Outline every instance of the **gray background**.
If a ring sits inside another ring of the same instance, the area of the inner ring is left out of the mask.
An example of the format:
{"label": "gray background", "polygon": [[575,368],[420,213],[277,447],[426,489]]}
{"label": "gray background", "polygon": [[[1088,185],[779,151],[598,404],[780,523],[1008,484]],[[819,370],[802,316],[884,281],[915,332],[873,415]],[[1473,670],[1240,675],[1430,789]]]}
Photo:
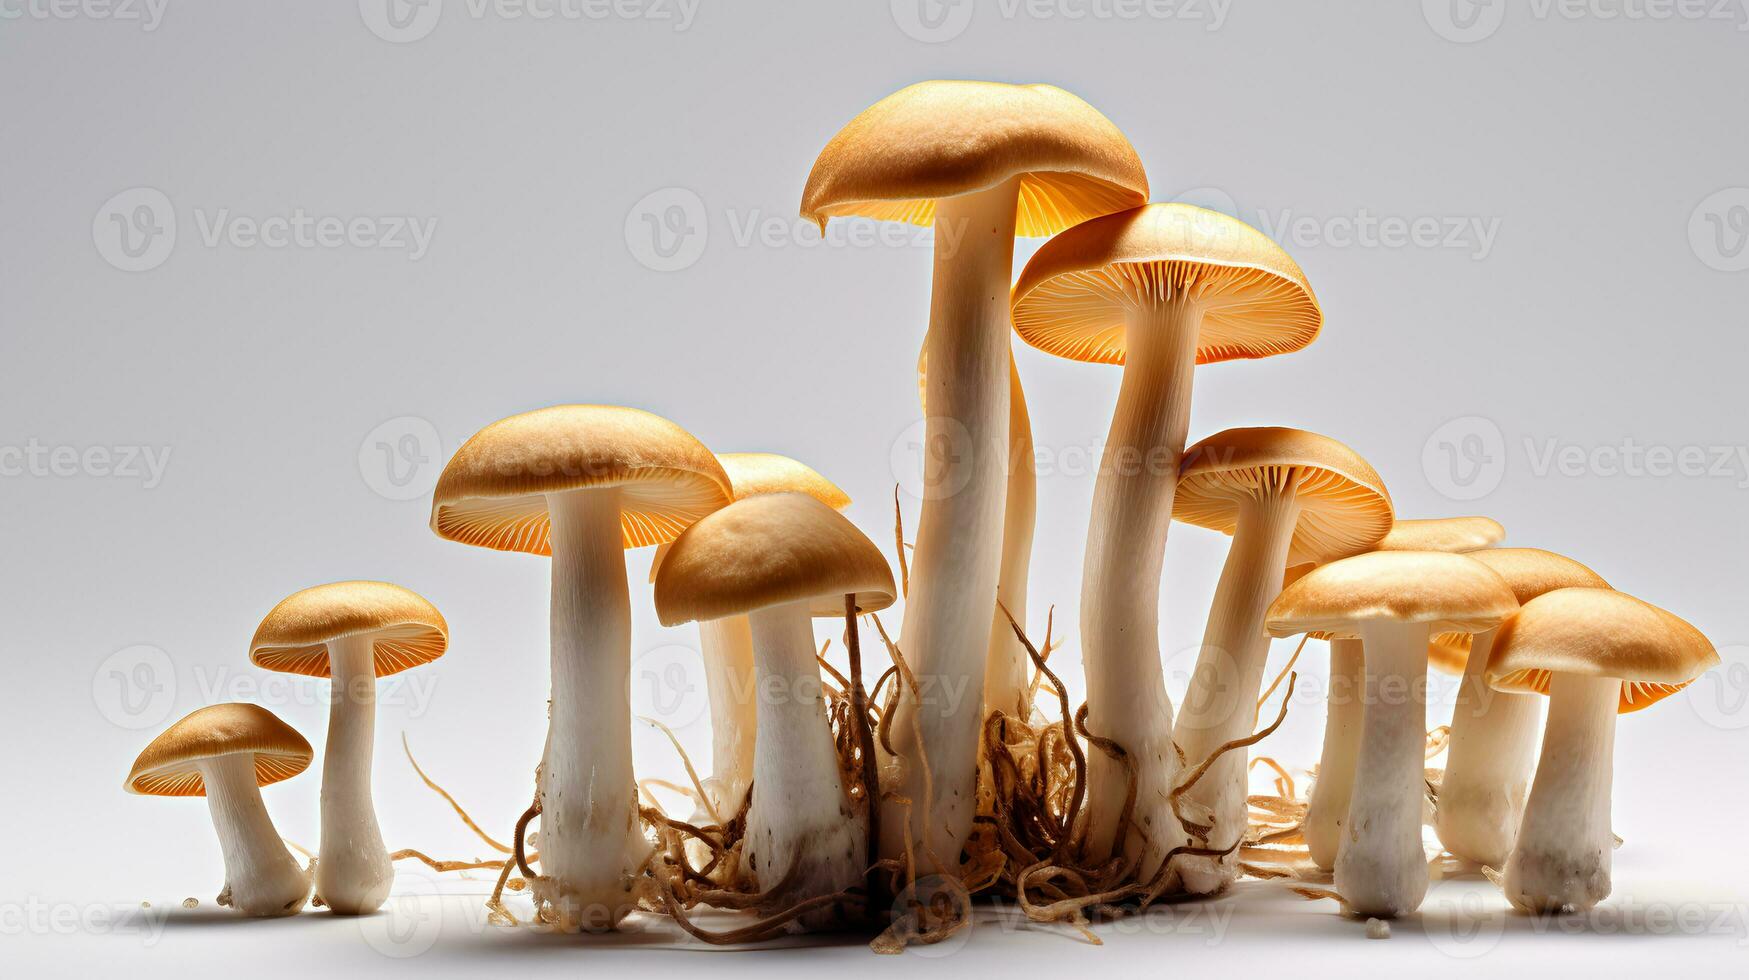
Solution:
{"label": "gray background", "polygon": [[[1479,882],[1437,887],[1425,916],[1370,947],[1328,907],[1260,888],[1084,947],[1072,936],[982,929],[929,969],[1192,960],[1343,971],[1352,956],[1445,974],[1556,957],[1608,970],[1654,954],[1695,966],[1722,963],[1749,940],[1749,864],[1731,835],[1749,798],[1740,762],[1749,746],[1749,624],[1743,598],[1749,271],[1748,13],[1734,3],[1715,9],[1486,3],[977,4],[705,3],[687,19],[675,0],[537,20],[524,8],[427,5],[396,31],[375,0],[323,4],[182,2],[127,12],[3,0],[0,45],[0,631],[6,795],[0,949],[27,968],[102,963],[155,973],[263,955],[262,973],[391,966],[577,971],[567,942],[479,931],[474,898],[431,898],[485,887],[405,874],[395,917],[242,924],[211,912],[221,862],[200,803],[126,797],[119,786],[132,757],[164,723],[212,699],[260,699],[320,744],[326,685],[261,674],[245,662],[249,634],[275,600],[301,587],[350,576],[396,580],[432,598],[454,629],[451,655],[383,692],[377,801],[389,843],[461,858],[483,852],[398,756],[398,735],[501,836],[527,800],[544,727],[546,562],[440,542],[425,526],[428,487],[444,457],[479,426],[513,412],[574,400],[641,406],[677,420],[715,449],[782,451],[814,464],[857,498],[850,516],[889,548],[893,484],[914,485],[915,359],[927,312],[930,251],[915,237],[819,240],[794,214],[814,154],[851,114],[905,83],[937,76],[1056,82],[1086,98],[1123,128],[1148,166],[1155,197],[1219,205],[1274,233],[1303,265],[1326,311],[1326,332],[1303,353],[1199,370],[1192,438],[1237,424],[1293,424],[1344,439],[1378,465],[1405,516],[1489,513],[1520,543],[1564,551],[1707,631],[1731,666],[1619,729],[1617,895],[1580,937],[1538,936]],[[1017,348],[1042,456],[1032,604],[1071,638],[1092,470],[1116,391],[1116,372]],[[665,718],[695,753],[708,745],[690,631],[658,628],[643,583],[649,552],[632,552],[639,711]],[[1200,637],[1225,539],[1179,526],[1168,549],[1162,633],[1178,693]],[[274,247],[248,241],[249,224],[298,213],[355,223],[353,239]],[[319,778],[313,772],[266,794],[283,834],[313,848]],[[1303,696],[1270,751],[1296,767],[1315,761],[1321,711]],[[434,232],[424,252],[359,244],[407,215]],[[635,742],[642,773],[680,775],[665,738],[645,728]],[[114,216],[167,229],[138,260],[125,252]],[[792,954],[716,960],[732,969],[818,969],[820,959]],[[1409,242],[1350,234],[1427,219],[1438,234]],[[880,967],[853,943],[817,954],[852,969]],[[631,959],[621,966],[699,968],[696,960]],[[139,901],[152,900],[161,932],[144,933]],[[187,894],[206,911],[161,916]],[[119,465],[144,448],[164,467]],[[1652,468],[1614,465],[1629,446]]]}

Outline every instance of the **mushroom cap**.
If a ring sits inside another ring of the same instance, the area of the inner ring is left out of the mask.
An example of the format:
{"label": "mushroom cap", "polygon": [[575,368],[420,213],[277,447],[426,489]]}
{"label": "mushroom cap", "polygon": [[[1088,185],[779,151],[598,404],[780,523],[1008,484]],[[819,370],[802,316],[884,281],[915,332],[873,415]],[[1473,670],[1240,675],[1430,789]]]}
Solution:
{"label": "mushroom cap", "polygon": [[[740,500],[751,496],[780,492],[803,492],[836,510],[842,510],[852,502],[847,493],[810,467],[792,458],[773,453],[724,453],[716,457],[730,480],[733,500]],[[649,581],[654,582],[673,542],[665,542],[657,546],[649,573]]]}
{"label": "mushroom cap", "polygon": [[876,611],[891,605],[897,596],[890,568],[877,547],[843,515],[805,493],[788,492],[749,497],[713,513],[691,526],[674,542],[655,582],[654,599],[660,621],[667,627],[695,620],[719,619],[785,603],[811,600],[811,616],[844,615],[843,595],[854,593],[859,611]]}
{"label": "mushroom cap", "polygon": [[1505,528],[1493,519],[1477,516],[1427,519],[1399,519],[1375,549],[1381,551],[1432,551],[1454,553],[1468,553],[1493,547],[1505,538]]}
{"label": "mushroom cap", "polygon": [[1494,570],[1466,556],[1431,552],[1372,552],[1326,563],[1305,574],[1276,598],[1267,612],[1266,629],[1276,637],[1320,631],[1333,636],[1354,636],[1363,622],[1428,623],[1433,632],[1478,632],[1493,628],[1518,608],[1509,585]]}
{"label": "mushroom cap", "polygon": [[1185,452],[1173,505],[1173,519],[1229,534],[1234,533],[1241,504],[1266,489],[1294,486],[1301,509],[1289,550],[1288,565],[1334,560],[1369,550],[1390,530],[1394,506],[1380,476],[1361,456],[1339,441],[1307,431],[1280,427],[1232,428],[1201,440]]}
{"label": "mushroom cap", "polygon": [[[1506,548],[1475,551],[1469,557],[1491,567],[1507,581],[1521,606],[1541,595],[1561,588],[1611,588],[1605,580],[1591,569],[1572,559],[1546,550],[1530,548]],[[1435,643],[1447,657],[1456,657],[1457,670],[1461,671],[1472,647],[1473,634],[1458,633],[1436,636]]]}
{"label": "mushroom cap", "polygon": [[1322,320],[1319,305],[1303,272],[1279,245],[1253,227],[1227,215],[1180,203],[1157,203],[1087,221],[1050,240],[1031,257],[1012,292],[1014,329],[1030,345],[1057,356],[1096,363],[1123,364],[1126,357],[1125,314],[1132,309],[1180,295],[1191,295],[1204,305],[1196,351],[1197,364],[1270,356],[1302,349],[1318,335]]}
{"label": "mushroom cap", "polygon": [[803,192],[801,215],[824,228],[828,218],[854,216],[932,226],[937,200],[992,188],[1012,178],[1020,177],[1016,232],[1021,237],[1044,237],[1096,216],[1137,206],[1148,200],[1148,182],[1139,156],[1115,125],[1082,99],[1052,85],[1020,85],[979,81],[926,81],[898,90],[858,114],[828,142],[815,162]]}
{"label": "mushroom cap", "polygon": [[624,548],[632,548],[669,542],[694,520],[730,502],[730,480],[715,457],[695,438],[671,421],[641,410],[614,406],[570,405],[541,409],[497,421],[474,434],[451,458],[436,484],[430,526],[443,538],[494,549],[550,555],[550,527],[545,494],[593,488],[619,487]]}
{"label": "mushroom cap", "polygon": [[372,638],[375,674],[381,678],[440,658],[447,650],[448,630],[445,619],[427,599],[401,586],[375,581],[348,581],[322,585],[299,591],[275,604],[258,627],[250,645],[250,663],[269,670],[325,678],[331,676],[328,642],[341,638],[366,635]]}
{"label": "mushroom cap", "polygon": [[1485,676],[1487,683],[1498,690],[1547,694],[1553,672],[1619,679],[1623,681],[1619,713],[1637,711],[1673,694],[1721,661],[1711,642],[1692,625],[1665,610],[1628,595],[1604,588],[1560,588],[1536,597],[1502,625],[1495,640]]}
{"label": "mushroom cap", "polygon": [[222,703],[197,709],[165,730],[139,754],[125,782],[126,792],[139,795],[176,796],[204,796],[207,792],[198,762],[237,753],[253,753],[257,786],[263,786],[290,778],[307,769],[314,755],[306,739],[270,711],[250,703]]}

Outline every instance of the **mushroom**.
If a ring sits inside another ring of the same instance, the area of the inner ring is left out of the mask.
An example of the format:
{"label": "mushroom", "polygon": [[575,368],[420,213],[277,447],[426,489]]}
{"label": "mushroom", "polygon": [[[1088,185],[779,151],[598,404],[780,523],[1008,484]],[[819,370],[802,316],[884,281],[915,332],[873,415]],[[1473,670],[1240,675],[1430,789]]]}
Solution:
{"label": "mushroom", "polygon": [[[1333,870],[1343,834],[1361,742],[1364,680],[1364,654],[1361,640],[1351,637],[1335,637],[1314,632],[1312,637],[1328,640],[1330,661],[1327,690],[1327,716],[1320,758],[1303,827],[1310,855],[1317,867],[1326,871]],[[1493,546],[1505,537],[1504,527],[1487,517],[1457,517],[1433,519],[1398,519],[1375,551],[1426,551],[1466,553]],[[1430,658],[1441,652],[1430,648]]]}
{"label": "mushroom", "polygon": [[[1347,557],[1371,549],[1392,527],[1392,502],[1377,472],[1352,449],[1325,436],[1290,428],[1230,428],[1201,441],[1185,453],[1174,503],[1175,520],[1232,534],[1232,545],[1215,594],[1201,651],[1173,736],[1191,765],[1198,765],[1225,744],[1252,734],[1270,641],[1262,623],[1270,602],[1281,592],[1286,567]],[[1213,831],[1207,847],[1229,851],[1225,856],[1184,858],[1178,866],[1187,892],[1217,892],[1238,877],[1237,848],[1247,828],[1248,765],[1244,751],[1228,751],[1186,793],[1190,801],[1208,809]]]}
{"label": "mushroom", "polygon": [[729,503],[730,481],[711,452],[676,424],[644,411],[611,406],[568,405],[536,410],[493,423],[471,437],[448,462],[436,485],[430,526],[442,537],[482,547],[552,556],[551,687],[548,733],[538,776],[541,873],[531,885],[545,920],[564,931],[613,929],[640,898],[635,878],[652,848],[640,829],[632,768],[629,690],[631,611],[623,549],[669,542],[694,520]]}
{"label": "mushroom", "polygon": [[371,792],[377,679],[435,660],[446,652],[448,629],[443,616],[425,598],[398,586],[374,581],[349,581],[318,586],[295,593],[278,603],[263,619],[250,644],[250,661],[264,669],[331,679],[329,728],[324,753],[321,798],[321,835],[315,879],[316,900],[338,914],[354,915],[374,912],[386,901],[394,879],[393,867],[379,829]]}
{"label": "mushroom", "polygon": [[1511,589],[1495,571],[1467,556],[1430,552],[1374,552],[1318,566],[1283,591],[1268,610],[1267,629],[1276,637],[1314,631],[1362,638],[1365,660],[1363,731],[1344,836],[1335,863],[1335,887],[1355,914],[1388,918],[1412,913],[1424,898],[1429,879],[1422,839],[1426,713],[1425,699],[1430,640],[1435,632],[1480,632],[1492,628],[1518,608]]}
{"label": "mushroom", "polygon": [[1077,360],[1123,365],[1122,381],[1095,488],[1082,580],[1080,623],[1090,731],[1124,747],[1139,779],[1133,818],[1124,841],[1115,840],[1129,784],[1127,765],[1103,752],[1092,752],[1088,763],[1087,846],[1094,861],[1121,851],[1141,881],[1151,881],[1169,849],[1188,843],[1168,800],[1180,768],[1172,742],[1173,713],[1160,662],[1157,625],[1162,562],[1189,415],[1194,365],[1292,352],[1312,342],[1322,325],[1319,307],[1298,265],[1266,235],[1226,215],[1182,204],[1155,204],[1085,222],[1047,242],[1028,262],[1014,290],[1013,319],[1019,336],[1042,351]]}
{"label": "mushroom", "polygon": [[[743,855],[766,902],[782,906],[838,893],[862,883],[867,865],[867,815],[852,805],[844,790],[839,760],[823,702],[811,618],[845,616],[848,595],[859,612],[873,612],[893,603],[896,591],[889,567],[877,547],[844,517],[809,494],[790,492],[748,497],[699,520],[674,541],[655,582],[655,605],[664,625],[746,615],[752,632],[759,698],[754,770]],[[798,920],[807,928],[831,923],[836,912],[828,907]]]}
{"label": "mushroom", "polygon": [[[741,812],[753,775],[754,749],[757,721],[753,646],[747,616],[735,615],[698,623],[712,731],[712,775],[702,782],[709,799],[701,801],[692,822],[730,821]],[[724,453],[716,457],[730,481],[734,500],[764,494],[795,491],[805,493],[838,511],[852,503],[844,491],[812,469],[789,457],[768,453]],[[657,546],[649,577],[654,583],[672,542]]]}
{"label": "mushroom", "polygon": [[856,115],[820,152],[805,186],[800,213],[824,227],[831,217],[855,216],[933,226],[936,241],[927,355],[932,365],[923,501],[899,646],[916,675],[931,682],[930,692],[904,692],[892,728],[895,755],[883,777],[911,806],[895,803],[892,818],[881,820],[884,856],[918,855],[934,870],[954,870],[974,817],[982,698],[964,694],[982,681],[999,577],[1008,435],[1009,294],[1014,236],[1047,236],[1091,217],[1140,205],[1147,197],[1147,182],[1138,156],[1114,124],[1080,99],[1054,86],[932,80],[908,86]]}
{"label": "mushroom", "polygon": [[1672,614],[1633,597],[1601,588],[1562,588],[1537,596],[1500,628],[1489,655],[1485,679],[1496,690],[1548,695],[1548,715],[1533,785],[1505,871],[1504,888],[1507,899],[1518,909],[1533,912],[1585,911],[1610,894],[1613,835],[1610,816],[1616,715],[1641,710],[1676,692],[1721,661],[1712,644],[1695,627]]}
{"label": "mushroom", "polygon": [[[1445,769],[1438,794],[1435,825],[1442,845],[1456,857],[1489,867],[1502,868],[1512,849],[1533,773],[1542,706],[1539,698],[1529,694],[1490,690],[1484,677],[1497,630],[1469,636],[1465,634],[1440,638],[1460,659],[1462,680],[1453,714]],[[1544,593],[1563,588],[1609,589],[1607,581],[1577,561],[1540,549],[1513,548],[1477,551],[1471,557],[1491,567],[1508,582],[1521,606]]]}
{"label": "mushroom", "polygon": [[269,710],[251,704],[224,703],[198,709],[164,731],[139,754],[127,778],[124,789],[131,794],[158,796],[205,796],[224,856],[226,881],[217,903],[249,916],[282,916],[299,912],[311,892],[310,878],[280,839],[258,789],[304,772],[313,757],[310,744]]}

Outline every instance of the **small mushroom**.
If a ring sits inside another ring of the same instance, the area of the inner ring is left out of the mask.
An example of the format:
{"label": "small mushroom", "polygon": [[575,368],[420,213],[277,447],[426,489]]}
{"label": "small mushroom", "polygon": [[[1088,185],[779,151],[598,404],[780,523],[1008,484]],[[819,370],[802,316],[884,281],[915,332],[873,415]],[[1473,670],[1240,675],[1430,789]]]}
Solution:
{"label": "small mushroom", "polygon": [[1435,632],[1478,632],[1493,628],[1518,608],[1511,589],[1495,571],[1465,556],[1430,552],[1374,552],[1318,566],[1281,593],[1269,608],[1267,626],[1272,635],[1284,636],[1313,631],[1360,637],[1364,643],[1365,685],[1362,736],[1346,826],[1335,863],[1335,887],[1356,914],[1387,918],[1413,913],[1424,898],[1429,878],[1422,842],[1426,716],[1425,700],[1430,641]]}
{"label": "small mushroom", "polygon": [[321,802],[321,835],[316,874],[316,897],[336,914],[357,915],[376,911],[388,897],[395,875],[383,841],[373,804],[371,787],[377,679],[441,658],[448,645],[448,627],[440,613],[424,598],[397,585],[368,581],[349,581],[323,585],[297,592],[278,603],[263,620],[250,643],[250,662],[264,669],[331,679],[329,727],[324,751]]}
{"label": "small mushroom", "polygon": [[[1473,635],[1459,634],[1439,637],[1434,647],[1456,653],[1462,680],[1454,710],[1445,769],[1438,796],[1435,825],[1442,845],[1455,856],[1489,867],[1503,867],[1515,839],[1534,768],[1542,710],[1541,699],[1527,693],[1490,690],[1484,676],[1497,629]],[[1562,588],[1610,588],[1607,582],[1587,567],[1571,559],[1540,549],[1515,548],[1476,551],[1470,556],[1498,572],[1512,588],[1521,606],[1545,593]]]}
{"label": "small mushroom", "polygon": [[[748,497],[699,520],[674,541],[655,583],[655,607],[664,625],[745,615],[751,627],[757,676],[758,720],[753,779],[743,855],[768,903],[782,906],[837,893],[862,883],[867,865],[867,815],[848,800],[823,699],[811,618],[845,616],[846,596],[853,596],[858,612],[873,612],[891,605],[896,592],[889,567],[877,547],[843,516],[810,495],[791,492]],[[806,927],[822,927],[834,921],[835,910],[825,909],[799,920]]]}
{"label": "small mushroom", "polygon": [[1585,911],[1610,894],[1613,841],[1611,802],[1616,715],[1641,710],[1676,692],[1721,661],[1712,643],[1692,625],[1664,610],[1630,596],[1601,588],[1562,588],[1534,598],[1500,628],[1489,655],[1485,679],[1497,690],[1548,695],[1548,714],[1535,778],[1505,871],[1504,888],[1507,899],[1518,909],[1533,912]]}
{"label": "small mushroom", "polygon": [[157,796],[205,796],[224,857],[226,882],[217,902],[248,916],[284,916],[300,911],[312,890],[309,876],[283,843],[263,802],[258,788],[296,776],[307,768],[313,758],[310,743],[271,712],[252,704],[226,703],[200,708],[177,722],[152,741],[137,758],[124,784],[127,793]]}

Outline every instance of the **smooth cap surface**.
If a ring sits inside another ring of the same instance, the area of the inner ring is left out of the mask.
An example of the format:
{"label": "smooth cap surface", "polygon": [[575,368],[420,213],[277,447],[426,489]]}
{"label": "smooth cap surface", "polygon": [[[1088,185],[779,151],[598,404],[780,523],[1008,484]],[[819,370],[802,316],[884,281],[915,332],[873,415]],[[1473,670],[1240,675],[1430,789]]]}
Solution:
{"label": "smooth cap surface", "polygon": [[748,497],[699,520],[675,541],[656,579],[654,595],[658,616],[664,625],[723,618],[789,602],[811,601],[812,616],[844,615],[843,595],[854,593],[859,611],[877,611],[893,604],[896,592],[890,568],[874,543],[838,512],[804,493],[782,493]]}
{"label": "smooth cap surface", "polygon": [[569,405],[536,410],[493,423],[471,437],[448,462],[436,485],[430,525],[443,538],[494,549],[550,555],[550,527],[545,494],[614,487],[619,488],[624,548],[669,542],[694,520],[730,502],[730,480],[715,457],[698,440],[672,422],[642,410],[613,406]]}
{"label": "smooth cap surface", "polygon": [[1552,673],[1622,679],[1620,713],[1642,709],[1676,692],[1721,661],[1711,642],[1692,625],[1665,610],[1628,595],[1600,588],[1563,588],[1536,597],[1502,625],[1494,643],[1485,680],[1497,690],[1548,694]]}
{"label": "smooth cap surface", "polygon": [[447,623],[437,609],[421,595],[396,585],[372,581],[349,581],[321,585],[298,592],[279,602],[261,622],[250,644],[250,662],[270,670],[319,677],[331,677],[328,642],[345,637],[369,636],[373,643],[375,671],[380,678],[441,658],[447,648]]}
{"label": "smooth cap surface", "polygon": [[[781,492],[799,492],[807,494],[836,510],[842,510],[852,502],[847,493],[810,467],[790,457],[769,453],[725,453],[716,457],[730,480],[733,500],[739,500],[758,495]],[[649,579],[653,583],[673,543],[666,542],[658,546],[652,561]]]}
{"label": "smooth cap surface", "polygon": [[[1521,606],[1541,595],[1561,588],[1588,588],[1609,589],[1609,585],[1602,577],[1581,563],[1556,553],[1534,548],[1479,549],[1468,556],[1492,568],[1508,582]],[[1444,634],[1434,640],[1446,657],[1456,657],[1460,672],[1471,648],[1473,634]]]}
{"label": "smooth cap surface", "polygon": [[1036,348],[1068,359],[1122,365],[1127,357],[1125,326],[1127,314],[1184,298],[1203,309],[1195,356],[1199,364],[1288,353],[1309,345],[1321,329],[1321,311],[1305,275],[1291,257],[1263,233],[1227,215],[1179,203],[1155,204],[1087,221],[1050,240],[1029,260],[1013,290],[1013,323],[1021,338]]}
{"label": "smooth cap surface", "polygon": [[1493,547],[1505,538],[1504,526],[1489,518],[1476,516],[1429,519],[1399,519],[1374,550],[1387,551],[1431,551],[1453,553],[1467,553]]}
{"label": "smooth cap surface", "polygon": [[1321,631],[1334,636],[1356,636],[1359,624],[1371,622],[1427,623],[1434,632],[1478,632],[1493,628],[1519,607],[1509,586],[1495,571],[1465,556],[1431,552],[1373,552],[1323,564],[1300,578],[1278,596],[1267,612],[1266,627],[1274,637]]}
{"label": "smooth cap surface", "polygon": [[239,753],[253,753],[258,787],[293,777],[307,768],[314,756],[309,742],[270,711],[254,704],[224,703],[198,709],[172,725],[149,744],[138,756],[126,780],[125,791],[140,795],[179,796],[205,796],[206,788],[198,765],[201,761]]}
{"label": "smooth cap surface", "polygon": [[924,81],[899,90],[861,112],[827,143],[814,164],[803,193],[801,215],[823,227],[830,217],[857,216],[931,226],[937,200],[992,188],[1012,178],[1020,177],[1016,231],[1022,237],[1048,236],[1095,216],[1137,206],[1148,200],[1148,183],[1139,157],[1116,126],[1080,98],[1051,85],[1019,85],[978,81]]}

